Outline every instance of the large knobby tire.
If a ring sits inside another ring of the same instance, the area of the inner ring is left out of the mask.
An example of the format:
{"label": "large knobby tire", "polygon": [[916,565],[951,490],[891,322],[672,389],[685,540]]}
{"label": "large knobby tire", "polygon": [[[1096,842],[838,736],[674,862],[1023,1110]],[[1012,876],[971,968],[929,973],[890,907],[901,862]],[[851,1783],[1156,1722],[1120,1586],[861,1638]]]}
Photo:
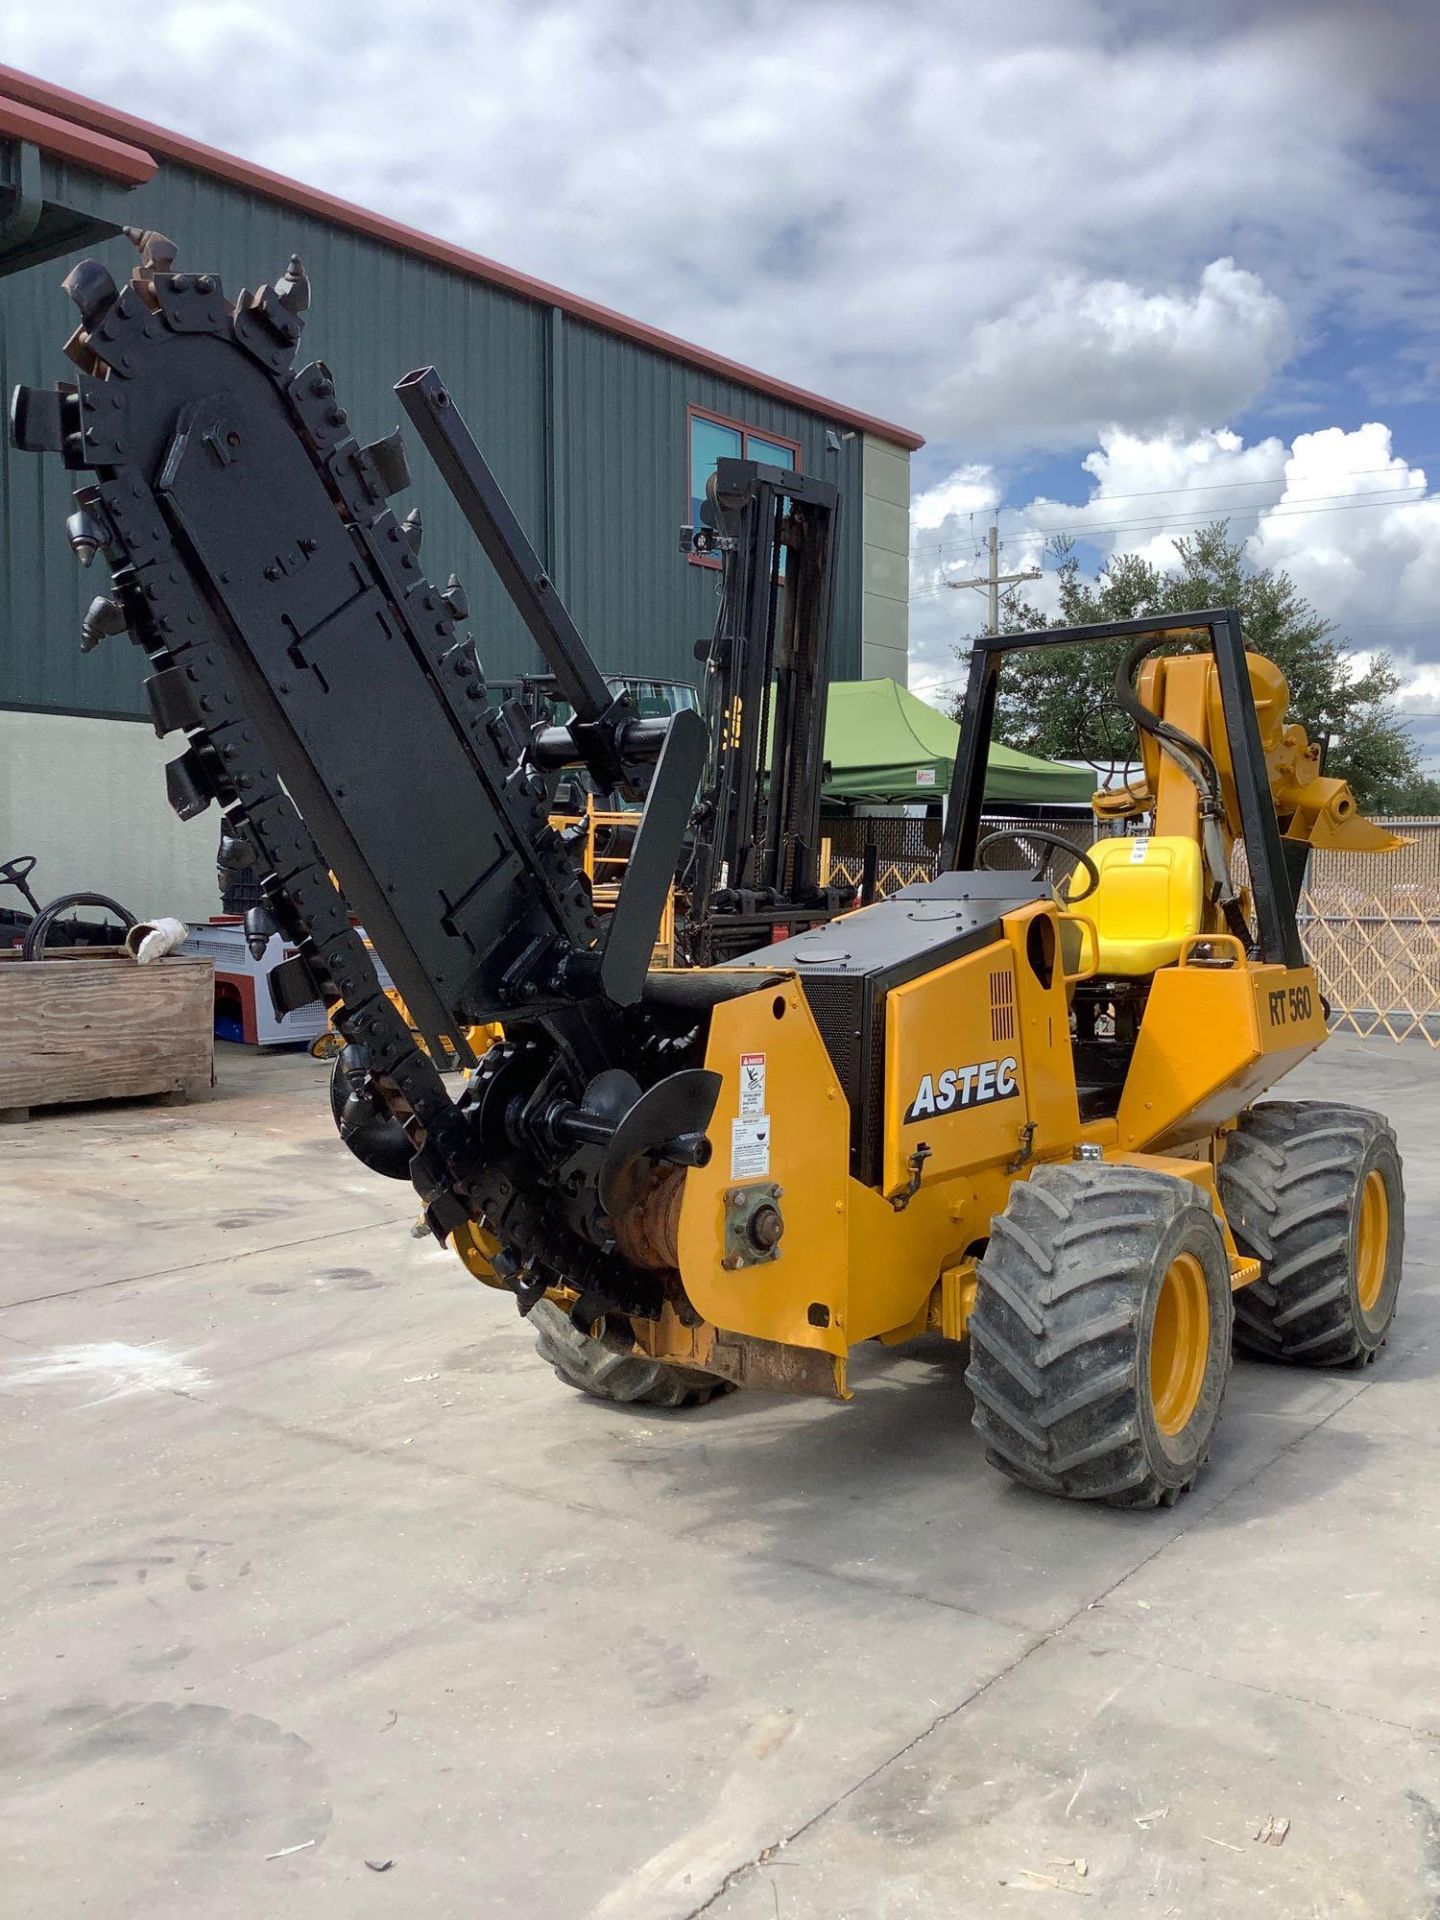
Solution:
{"label": "large knobby tire", "polygon": [[973,1420],[991,1463],[1026,1487],[1125,1508],[1170,1505],[1191,1486],[1210,1448],[1230,1368],[1233,1312],[1229,1262],[1220,1225],[1204,1190],[1191,1182],[1132,1167],[1078,1163],[1043,1167],[1013,1188],[977,1269],[977,1297],[969,1323],[971,1356],[966,1378],[975,1400]]}
{"label": "large knobby tire", "polygon": [[703,1372],[616,1351],[576,1327],[570,1317],[551,1301],[541,1299],[530,1312],[529,1321],[535,1331],[537,1350],[565,1384],[595,1397],[615,1402],[673,1409],[697,1408],[730,1389],[731,1383]]}
{"label": "large knobby tire", "polygon": [[1219,1191],[1238,1246],[1261,1261],[1261,1278],[1236,1296],[1236,1342],[1254,1354],[1310,1366],[1361,1367],[1372,1362],[1386,1341],[1395,1312],[1403,1262],[1404,1196],[1401,1163],[1393,1130],[1381,1114],[1324,1102],[1273,1103],[1248,1110],[1230,1136],[1218,1176]]}

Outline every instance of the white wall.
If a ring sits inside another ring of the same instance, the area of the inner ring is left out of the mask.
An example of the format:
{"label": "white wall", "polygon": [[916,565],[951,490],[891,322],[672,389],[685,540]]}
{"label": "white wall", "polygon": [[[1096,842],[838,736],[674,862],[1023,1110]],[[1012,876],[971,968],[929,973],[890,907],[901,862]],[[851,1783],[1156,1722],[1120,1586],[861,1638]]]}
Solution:
{"label": "white wall", "polygon": [[[183,734],[159,741],[149,723],[0,710],[0,862],[28,852],[39,857],[31,884],[42,903],[62,893],[85,890],[108,894],[143,919],[162,913],[185,919],[204,919],[220,910],[214,871],[221,815],[215,806],[190,823],[179,822],[166,801],[163,767],[184,748]],[[0,906],[24,905],[13,888],[0,888]]]}
{"label": "white wall", "polygon": [[907,684],[908,640],[910,460],[906,450],[867,433],[863,442],[862,542],[863,551],[862,678],[892,678],[903,686]]}

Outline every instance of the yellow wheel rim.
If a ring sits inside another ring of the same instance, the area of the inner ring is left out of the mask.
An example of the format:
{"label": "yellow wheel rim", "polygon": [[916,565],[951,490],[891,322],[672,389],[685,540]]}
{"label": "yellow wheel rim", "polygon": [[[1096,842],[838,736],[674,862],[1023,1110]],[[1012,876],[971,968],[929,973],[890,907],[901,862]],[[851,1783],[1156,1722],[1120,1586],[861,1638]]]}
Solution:
{"label": "yellow wheel rim", "polygon": [[1356,1275],[1359,1304],[1365,1314],[1370,1314],[1378,1302],[1383,1288],[1387,1261],[1389,1230],[1389,1209],[1388,1194],[1382,1173],[1376,1167],[1367,1174],[1361,1190],[1356,1252]]}
{"label": "yellow wheel rim", "polygon": [[1182,1253],[1166,1269],[1155,1313],[1149,1348],[1149,1382],[1152,1407],[1157,1426],[1167,1437],[1179,1433],[1191,1418],[1198,1403],[1205,1374],[1210,1340],[1208,1293],[1204,1271],[1195,1254]]}

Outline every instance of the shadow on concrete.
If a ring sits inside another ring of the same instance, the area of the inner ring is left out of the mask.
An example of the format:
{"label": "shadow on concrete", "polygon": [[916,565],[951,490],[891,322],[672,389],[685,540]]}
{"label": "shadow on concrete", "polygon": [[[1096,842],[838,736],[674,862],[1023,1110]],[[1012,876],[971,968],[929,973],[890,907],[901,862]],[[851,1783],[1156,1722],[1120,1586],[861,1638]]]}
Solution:
{"label": "shadow on concrete", "polygon": [[[973,1402],[964,1382],[967,1347],[929,1337],[900,1350],[870,1344],[851,1355],[855,1398],[845,1405],[742,1392],[691,1413],[668,1417],[637,1408],[659,1441],[624,1462],[625,1486],[652,1522],[731,1542],[759,1555],[798,1559],[1028,1625],[1046,1625],[1091,1598],[1179,1533],[1252,1524],[1258,1515],[1312,1506],[1364,1469],[1376,1448],[1368,1436],[1348,1430],[1307,1451],[1303,1476],[1285,1471],[1285,1457],[1362,1389],[1351,1376],[1342,1388],[1314,1372],[1238,1361],[1236,1375],[1247,1387],[1223,1413],[1211,1458],[1193,1491],[1174,1508],[1136,1512],[1062,1501],[1015,1485],[989,1465],[970,1423]],[[1256,1386],[1294,1383],[1299,1396],[1270,1410],[1256,1404]],[[615,1409],[595,1402],[585,1410],[613,1432]]]}

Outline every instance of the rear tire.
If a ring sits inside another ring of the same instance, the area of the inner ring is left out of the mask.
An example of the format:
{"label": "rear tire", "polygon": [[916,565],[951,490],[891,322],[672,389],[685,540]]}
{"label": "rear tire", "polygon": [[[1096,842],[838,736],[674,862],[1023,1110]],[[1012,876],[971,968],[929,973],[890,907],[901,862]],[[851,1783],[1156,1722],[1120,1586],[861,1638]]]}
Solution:
{"label": "rear tire", "polygon": [[1192,1485],[1214,1436],[1230,1366],[1233,1313],[1229,1262],[1220,1225],[1205,1191],[1195,1184],[1141,1168],[1079,1163],[1044,1166],[1013,1188],[977,1269],[977,1302],[969,1323],[971,1358],[966,1377],[975,1401],[973,1421],[992,1464],[1023,1485],[1061,1496],[1127,1507],[1170,1505]]}
{"label": "rear tire", "polygon": [[1220,1195],[1238,1246],[1261,1262],[1261,1278],[1236,1296],[1236,1340],[1248,1352],[1296,1364],[1356,1368],[1370,1364],[1387,1341],[1395,1313],[1403,1263],[1404,1193],[1401,1163],[1393,1131],[1384,1117],[1367,1110],[1323,1102],[1271,1103],[1247,1111],[1230,1137],[1218,1177]]}
{"label": "rear tire", "polygon": [[732,1388],[731,1383],[712,1375],[640,1356],[619,1354],[600,1340],[582,1332],[559,1306],[542,1298],[527,1316],[535,1331],[537,1350],[564,1383],[590,1396],[615,1402],[678,1410],[699,1407]]}

